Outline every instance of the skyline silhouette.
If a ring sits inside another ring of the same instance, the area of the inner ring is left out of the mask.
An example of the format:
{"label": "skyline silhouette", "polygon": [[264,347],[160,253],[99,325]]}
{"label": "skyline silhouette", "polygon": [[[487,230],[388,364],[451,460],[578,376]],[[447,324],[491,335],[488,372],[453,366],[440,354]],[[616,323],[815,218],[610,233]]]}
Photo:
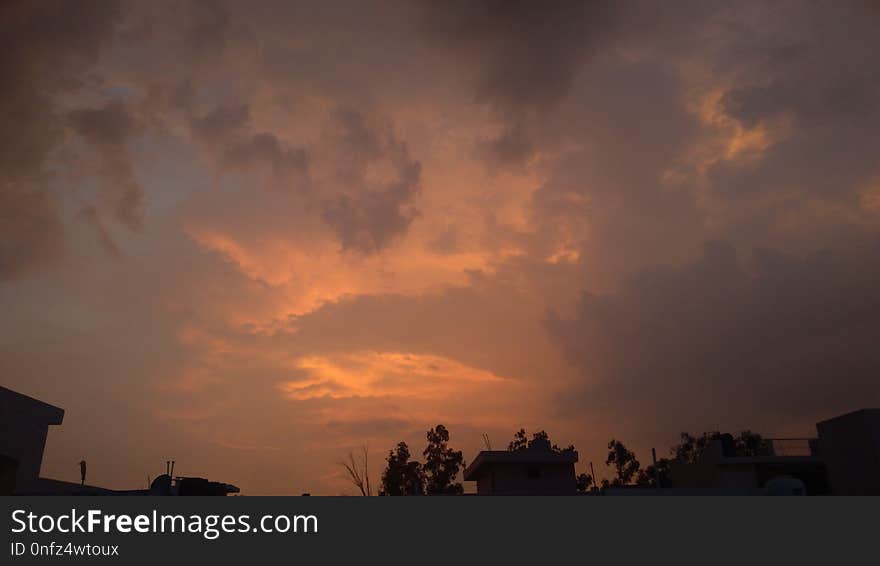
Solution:
{"label": "skyline silhouette", "polygon": [[[558,447],[543,429],[528,435],[524,428],[516,432],[505,450],[493,450],[488,434],[482,434],[484,446],[469,464],[462,450],[455,450],[449,430],[440,423],[425,433],[426,444],[421,461],[404,440],[388,451],[381,474],[371,467],[369,447],[365,445],[336,463],[345,471],[345,481],[357,490],[353,493],[344,491],[335,495],[385,496],[538,495],[564,496],[587,495],[740,495],[875,495],[880,493],[878,458],[880,451],[880,409],[861,409],[817,423],[815,438],[768,438],[747,429],[735,435],[714,430],[695,435],[682,431],[679,442],[658,458],[656,448],[651,448],[651,463],[643,466],[636,453],[615,437],[608,441],[604,475],[597,475],[592,460],[584,463],[584,472],[577,473],[579,454],[575,446]],[[80,484],[42,475],[42,462],[49,428],[63,423],[64,410],[0,386],[0,495],[223,496],[242,493],[238,485],[175,474],[176,460],[165,460],[165,472],[150,480],[143,489],[114,489],[86,484],[86,461],[80,460]]]}

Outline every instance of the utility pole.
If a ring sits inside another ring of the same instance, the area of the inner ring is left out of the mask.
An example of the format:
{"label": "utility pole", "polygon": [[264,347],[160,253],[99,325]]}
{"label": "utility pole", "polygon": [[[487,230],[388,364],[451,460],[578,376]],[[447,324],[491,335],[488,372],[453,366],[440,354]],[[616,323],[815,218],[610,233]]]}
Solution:
{"label": "utility pole", "polygon": [[661,484],[659,468],[658,469],[656,454],[656,449],[652,447],[652,457],[654,469],[655,483],[656,488],[659,489],[662,487]]}

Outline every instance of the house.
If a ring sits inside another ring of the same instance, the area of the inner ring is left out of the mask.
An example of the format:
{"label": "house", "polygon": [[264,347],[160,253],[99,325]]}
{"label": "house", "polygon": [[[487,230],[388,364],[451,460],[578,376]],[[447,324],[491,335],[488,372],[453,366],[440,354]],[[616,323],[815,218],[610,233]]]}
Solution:
{"label": "house", "polygon": [[831,493],[835,495],[880,495],[880,409],[862,409],[817,423],[819,451],[826,466]]}
{"label": "house", "polygon": [[880,409],[862,409],[816,423],[818,438],[790,439],[769,439],[759,454],[740,456],[734,453],[731,435],[722,435],[711,442],[703,452],[698,461],[690,463],[671,461],[669,471],[670,484],[662,487],[680,490],[713,490],[720,493],[776,493],[818,495],[822,494],[843,495],[880,495]]}
{"label": "house", "polygon": [[62,424],[65,410],[0,386],[0,453],[0,475],[4,494],[8,494],[34,485],[38,482],[49,426]]}
{"label": "house", "polygon": [[575,464],[578,460],[577,451],[553,449],[547,441],[535,441],[528,449],[513,451],[481,451],[464,472],[464,481],[477,481],[477,495],[574,495],[576,491]]}
{"label": "house", "polygon": [[749,456],[740,456],[734,452],[732,435],[724,434],[707,445],[697,462],[690,463],[671,461],[669,472],[670,485],[663,487],[694,490],[710,489],[725,494],[740,494],[745,495],[770,492],[797,495],[815,495],[828,493],[824,462],[818,453],[816,439],[767,439],[765,451]]}

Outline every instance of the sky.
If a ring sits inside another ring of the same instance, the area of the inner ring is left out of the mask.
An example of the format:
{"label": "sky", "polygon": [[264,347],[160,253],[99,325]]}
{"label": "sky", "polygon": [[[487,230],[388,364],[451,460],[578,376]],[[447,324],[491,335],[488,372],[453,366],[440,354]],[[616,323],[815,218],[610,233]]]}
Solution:
{"label": "sky", "polygon": [[0,384],[66,409],[64,424],[50,431],[42,475],[76,482],[81,458],[88,462],[89,483],[120,489],[142,488],[173,459],[176,473],[234,483],[246,494],[354,494],[338,462],[366,444],[375,481],[388,450],[403,439],[420,455],[428,428],[442,422],[469,462],[488,436],[494,448],[504,448],[517,429],[546,430],[554,442],[579,448],[578,473],[593,462],[599,478],[612,476],[604,464],[607,441],[617,437],[648,463],[652,446],[663,456],[683,431],[750,429],[772,437],[811,437],[819,420],[880,403],[880,5],[871,1],[721,2],[330,1],[12,2],[0,6]]}

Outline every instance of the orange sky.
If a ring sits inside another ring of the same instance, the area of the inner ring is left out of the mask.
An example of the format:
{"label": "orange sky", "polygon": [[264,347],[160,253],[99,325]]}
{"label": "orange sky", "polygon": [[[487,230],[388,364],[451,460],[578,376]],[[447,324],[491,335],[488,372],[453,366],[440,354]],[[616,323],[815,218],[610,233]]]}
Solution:
{"label": "orange sky", "polygon": [[336,462],[367,443],[378,475],[385,452],[404,439],[420,454],[426,429],[443,422],[468,460],[482,447],[482,433],[502,448],[518,428],[546,429],[559,445],[574,443],[603,476],[605,443],[615,435],[648,459],[652,445],[664,452],[682,430],[751,428],[772,435],[809,435],[816,420],[880,401],[876,387],[880,208],[876,139],[880,126],[878,10],[864,3],[697,4],[460,2],[205,2],[5,3],[0,12],[3,33],[0,174],[0,371],[3,384],[67,409],[64,425],[50,434],[43,473],[74,480],[84,458],[93,484],[138,488],[175,458],[178,472],[238,484],[245,493],[351,493]]}

